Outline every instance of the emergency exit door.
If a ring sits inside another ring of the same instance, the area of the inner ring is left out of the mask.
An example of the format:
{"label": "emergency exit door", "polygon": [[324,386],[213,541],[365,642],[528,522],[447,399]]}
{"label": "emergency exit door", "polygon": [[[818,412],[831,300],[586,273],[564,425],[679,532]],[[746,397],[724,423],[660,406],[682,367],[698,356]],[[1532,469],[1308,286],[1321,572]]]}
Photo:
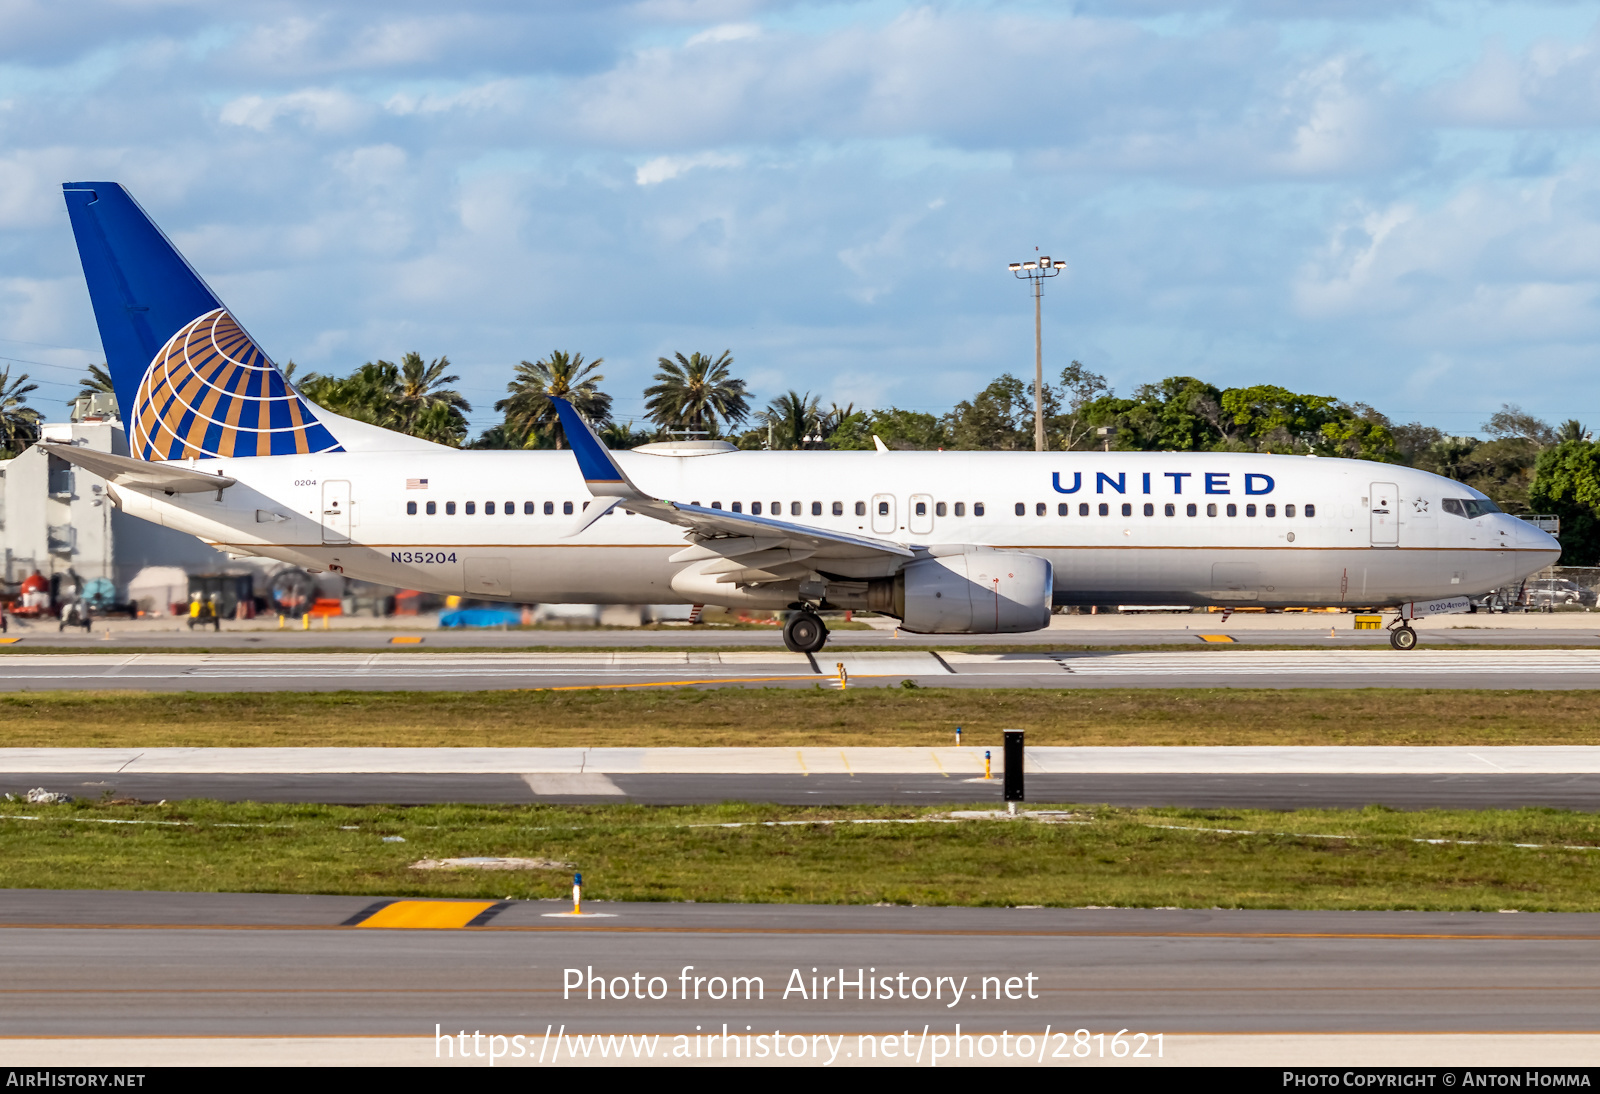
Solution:
{"label": "emergency exit door", "polygon": [[1371,545],[1376,546],[1398,546],[1399,497],[1396,485],[1391,483],[1371,483],[1370,488],[1369,503],[1371,526]]}
{"label": "emergency exit door", "polygon": [[326,480],[322,485],[322,509],[320,522],[323,529],[323,542],[327,544],[348,543],[350,539],[350,482],[346,480]]}
{"label": "emergency exit door", "polygon": [[880,494],[874,496],[871,503],[871,521],[873,532],[880,534],[891,534],[897,530],[896,498],[892,495]]}

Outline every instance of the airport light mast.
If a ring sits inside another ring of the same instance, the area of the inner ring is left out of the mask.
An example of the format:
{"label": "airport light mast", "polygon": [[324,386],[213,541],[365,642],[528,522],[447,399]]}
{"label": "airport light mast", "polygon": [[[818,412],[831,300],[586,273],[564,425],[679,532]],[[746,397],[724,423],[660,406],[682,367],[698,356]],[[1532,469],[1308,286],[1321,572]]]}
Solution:
{"label": "airport light mast", "polygon": [[1016,278],[1029,280],[1035,304],[1035,391],[1034,395],[1035,411],[1035,449],[1039,452],[1045,451],[1045,433],[1042,406],[1042,346],[1041,307],[1042,283],[1045,278],[1058,276],[1064,267],[1064,263],[1054,263],[1048,255],[1025,263],[1009,263],[1009,268]]}

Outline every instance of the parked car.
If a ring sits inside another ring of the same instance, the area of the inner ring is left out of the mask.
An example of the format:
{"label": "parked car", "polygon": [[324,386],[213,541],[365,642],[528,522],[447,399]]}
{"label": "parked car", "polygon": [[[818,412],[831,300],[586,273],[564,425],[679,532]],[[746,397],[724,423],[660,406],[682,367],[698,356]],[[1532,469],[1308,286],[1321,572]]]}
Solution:
{"label": "parked car", "polygon": [[1470,611],[1498,612],[1502,613],[1510,611],[1515,601],[1516,589],[1495,589],[1484,595],[1473,599]]}
{"label": "parked car", "polygon": [[1594,606],[1599,598],[1594,589],[1586,588],[1569,579],[1546,578],[1528,581],[1526,585],[1525,602],[1534,607],[1566,605]]}

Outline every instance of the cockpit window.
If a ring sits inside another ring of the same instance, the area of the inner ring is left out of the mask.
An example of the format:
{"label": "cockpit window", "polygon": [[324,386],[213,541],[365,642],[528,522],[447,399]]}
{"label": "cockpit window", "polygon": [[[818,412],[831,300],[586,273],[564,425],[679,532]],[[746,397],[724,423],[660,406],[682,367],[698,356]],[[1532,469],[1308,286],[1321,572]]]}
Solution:
{"label": "cockpit window", "polygon": [[1441,501],[1444,512],[1470,519],[1488,514],[1502,512],[1492,501],[1469,498],[1461,499],[1446,498]]}

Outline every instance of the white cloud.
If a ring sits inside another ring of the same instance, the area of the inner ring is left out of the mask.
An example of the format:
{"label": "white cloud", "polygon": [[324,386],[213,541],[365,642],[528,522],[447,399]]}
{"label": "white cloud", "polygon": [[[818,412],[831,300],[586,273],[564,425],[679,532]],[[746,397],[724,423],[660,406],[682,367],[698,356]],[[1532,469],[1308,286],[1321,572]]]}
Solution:
{"label": "white cloud", "polygon": [[746,40],[760,37],[762,32],[758,25],[749,23],[735,23],[719,25],[693,35],[685,43],[686,47]]}
{"label": "white cloud", "polygon": [[398,116],[415,115],[436,115],[459,111],[510,111],[522,105],[521,81],[510,79],[495,79],[451,91],[397,92],[384,101],[384,108],[390,113]]}
{"label": "white cloud", "polygon": [[245,95],[229,101],[219,112],[219,119],[226,124],[247,127],[262,132],[270,130],[280,117],[295,117],[311,128],[325,131],[354,129],[373,112],[369,104],[339,89],[320,88],[302,90],[279,96]]}
{"label": "white cloud", "polygon": [[1431,98],[1442,119],[1460,125],[1495,127],[1556,127],[1591,126],[1600,121],[1600,26],[1585,40],[1569,43],[1554,39],[1541,40],[1516,57],[1497,40],[1486,43],[1481,55],[1463,76],[1440,84]]}
{"label": "white cloud", "polygon": [[[1450,45],[1434,69],[1464,75],[1431,87],[1389,58],[1360,51],[1391,16],[1376,4],[1323,3],[1351,31],[1321,38],[1282,0],[1215,3],[1204,18],[1145,18],[1179,4],[857,6],[706,0],[427,3],[276,0],[260,13],[182,3],[89,1],[91,31],[35,2],[0,0],[27,37],[24,49],[7,40],[0,128],[0,215],[9,272],[0,336],[92,345],[95,335],[58,193],[62,178],[123,178],[276,355],[335,369],[410,349],[449,354],[485,407],[503,390],[507,364],[564,346],[602,357],[619,406],[636,406],[659,352],[727,347],[768,395],[795,385],[831,398],[942,408],[1001,371],[1032,363],[1031,309],[1002,266],[1037,243],[1072,265],[1046,295],[1046,350],[1115,373],[1120,387],[1182,371],[1224,382],[1267,380],[1389,405],[1390,392],[1435,406],[1539,402],[1524,387],[1599,404],[1600,164],[1590,142],[1600,111],[1596,37],[1552,32],[1533,49]],[[596,255],[626,254],[601,294],[586,276]],[[1536,25],[1543,8],[1515,8]]]}
{"label": "white cloud", "polygon": [[651,186],[676,178],[696,168],[734,168],[742,166],[746,160],[743,156],[729,153],[706,152],[689,155],[656,157],[639,166],[635,173],[635,181],[638,186]]}
{"label": "white cloud", "polygon": [[1600,173],[1591,168],[1535,182],[1497,181],[1468,186],[1437,207],[1425,210],[1405,203],[1361,211],[1333,227],[1322,253],[1302,270],[1295,286],[1295,300],[1303,315],[1321,320],[1372,322],[1412,345],[1466,347],[1547,344],[1600,338]]}

